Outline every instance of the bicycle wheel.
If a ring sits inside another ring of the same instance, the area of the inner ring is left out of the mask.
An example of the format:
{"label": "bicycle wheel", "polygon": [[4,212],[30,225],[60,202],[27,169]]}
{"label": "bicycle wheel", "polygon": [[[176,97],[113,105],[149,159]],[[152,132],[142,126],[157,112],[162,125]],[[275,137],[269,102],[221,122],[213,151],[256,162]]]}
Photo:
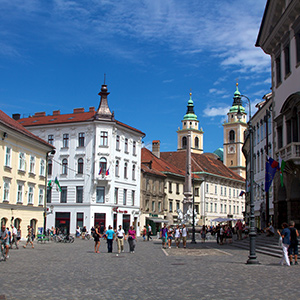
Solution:
{"label": "bicycle wheel", "polygon": [[1,246],[1,252],[2,260],[5,261],[6,261],[5,247]]}
{"label": "bicycle wheel", "polygon": [[74,237],[72,236],[69,237],[70,243],[73,243],[74,241]]}
{"label": "bicycle wheel", "polygon": [[85,237],[89,240],[90,240],[90,235],[88,234],[87,233]]}

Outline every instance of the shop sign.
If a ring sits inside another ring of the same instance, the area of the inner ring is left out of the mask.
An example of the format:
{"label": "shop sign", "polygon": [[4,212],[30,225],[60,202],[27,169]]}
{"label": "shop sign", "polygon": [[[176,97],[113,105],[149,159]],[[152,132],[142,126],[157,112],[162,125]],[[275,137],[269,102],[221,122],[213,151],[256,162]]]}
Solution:
{"label": "shop sign", "polygon": [[126,210],[119,210],[118,207],[114,207],[113,206],[112,211],[118,213],[123,213],[127,214],[129,212]]}

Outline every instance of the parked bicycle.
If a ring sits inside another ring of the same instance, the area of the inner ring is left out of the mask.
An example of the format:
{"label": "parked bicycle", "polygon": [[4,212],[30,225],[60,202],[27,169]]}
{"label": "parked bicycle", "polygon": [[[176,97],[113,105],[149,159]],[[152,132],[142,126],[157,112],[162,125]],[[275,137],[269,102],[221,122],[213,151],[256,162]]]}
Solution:
{"label": "parked bicycle", "polygon": [[90,240],[91,237],[89,233],[85,233],[84,237],[82,238],[85,239]]}
{"label": "parked bicycle", "polygon": [[55,242],[69,243],[73,243],[75,239],[74,238],[73,236],[60,234],[58,235],[56,235],[55,238]]}

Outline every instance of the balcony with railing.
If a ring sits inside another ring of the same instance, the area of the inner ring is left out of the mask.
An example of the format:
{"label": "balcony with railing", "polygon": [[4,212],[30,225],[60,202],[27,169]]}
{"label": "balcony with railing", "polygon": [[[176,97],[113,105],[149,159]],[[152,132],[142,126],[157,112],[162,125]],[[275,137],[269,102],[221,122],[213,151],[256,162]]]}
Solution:
{"label": "balcony with railing", "polygon": [[277,159],[279,156],[285,161],[293,161],[295,164],[300,165],[300,142],[293,142],[281,148],[276,152]]}

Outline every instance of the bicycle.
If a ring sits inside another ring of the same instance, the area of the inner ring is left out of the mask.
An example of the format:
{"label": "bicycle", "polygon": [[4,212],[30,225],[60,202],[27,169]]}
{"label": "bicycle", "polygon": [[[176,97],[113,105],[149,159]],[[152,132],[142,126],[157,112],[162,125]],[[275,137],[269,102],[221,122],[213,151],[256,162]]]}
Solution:
{"label": "bicycle", "polygon": [[6,250],[5,246],[4,241],[1,240],[1,260],[6,261],[6,257],[7,259],[6,254]]}

